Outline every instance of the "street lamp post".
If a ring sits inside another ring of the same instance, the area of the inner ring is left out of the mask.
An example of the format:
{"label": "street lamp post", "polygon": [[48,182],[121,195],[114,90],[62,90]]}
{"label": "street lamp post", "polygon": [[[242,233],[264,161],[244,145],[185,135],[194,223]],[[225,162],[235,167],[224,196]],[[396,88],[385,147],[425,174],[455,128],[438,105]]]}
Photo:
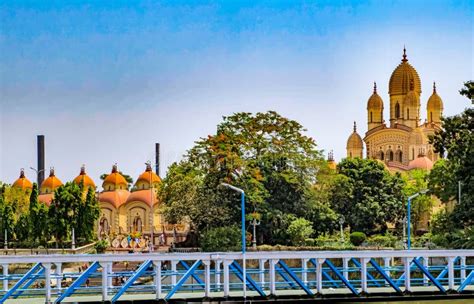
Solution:
{"label": "street lamp post", "polygon": [[150,252],[153,252],[154,250],[154,213],[153,194],[153,183],[152,176],[151,161],[147,162],[149,163],[145,163],[147,167],[147,171],[149,168],[150,178],[150,196],[151,202],[150,200],[151,206],[151,233],[150,231],[151,243]]}
{"label": "street lamp post", "polygon": [[260,225],[260,221],[257,221],[255,217],[254,217],[252,221],[253,229],[252,247],[254,249],[258,248],[257,247],[256,232],[256,226]]}
{"label": "street lamp post", "polygon": [[340,231],[341,238],[341,242],[344,242],[344,238],[343,225],[345,221],[345,218],[342,214],[339,219]]}
{"label": "street lamp post", "polygon": [[428,189],[424,189],[408,197],[407,212],[407,249],[410,250],[411,248],[411,233],[410,229],[411,223],[411,200],[419,196],[428,192]]}
{"label": "street lamp post", "polygon": [[242,250],[243,266],[243,294],[244,300],[246,297],[246,285],[247,281],[246,272],[246,259],[245,255],[246,251],[246,247],[245,226],[245,194],[244,190],[226,183],[221,183],[221,186],[223,186],[231,189],[241,194],[241,229],[242,245],[241,252]]}
{"label": "street lamp post", "polygon": [[[29,168],[34,171],[35,171],[37,176],[37,180],[38,180],[39,174],[44,171],[45,171],[45,169],[41,169],[39,170],[35,168],[31,167]],[[41,185],[38,185],[39,188]]]}

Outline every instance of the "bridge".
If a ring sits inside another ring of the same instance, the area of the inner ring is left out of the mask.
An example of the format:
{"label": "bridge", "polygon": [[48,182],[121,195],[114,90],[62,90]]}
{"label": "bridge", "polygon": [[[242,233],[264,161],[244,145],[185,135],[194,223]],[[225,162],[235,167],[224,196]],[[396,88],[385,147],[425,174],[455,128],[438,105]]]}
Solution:
{"label": "bridge", "polygon": [[230,301],[283,299],[300,301],[364,299],[414,297],[474,297],[474,250],[381,250],[377,251],[299,251],[231,253],[192,253],[104,254],[5,256],[0,257],[0,264],[3,269],[1,279],[0,303],[41,303],[100,302],[115,303],[135,301],[148,301],[181,302],[201,300]]}

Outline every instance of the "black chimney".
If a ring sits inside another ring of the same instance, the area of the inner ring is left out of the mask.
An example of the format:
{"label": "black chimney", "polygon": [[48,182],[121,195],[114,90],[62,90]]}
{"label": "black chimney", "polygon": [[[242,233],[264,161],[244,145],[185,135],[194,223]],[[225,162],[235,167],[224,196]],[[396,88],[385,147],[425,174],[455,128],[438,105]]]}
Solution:
{"label": "black chimney", "polygon": [[157,143],[155,145],[155,170],[157,175],[160,176],[160,145],[161,144]]}
{"label": "black chimney", "polygon": [[37,175],[37,179],[38,187],[41,186],[41,185],[44,180],[45,160],[44,139],[44,135],[38,135],[37,138],[37,171],[38,169]]}

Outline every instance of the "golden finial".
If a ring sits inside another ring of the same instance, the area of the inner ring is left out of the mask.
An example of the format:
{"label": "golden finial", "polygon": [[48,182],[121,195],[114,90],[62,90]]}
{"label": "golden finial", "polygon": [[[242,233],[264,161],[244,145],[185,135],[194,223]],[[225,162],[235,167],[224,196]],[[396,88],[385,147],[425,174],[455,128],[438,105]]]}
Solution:
{"label": "golden finial", "polygon": [[376,94],[377,92],[377,86],[375,80],[374,82],[374,86],[373,93]]}
{"label": "golden finial", "polygon": [[406,62],[409,60],[407,58],[405,45],[404,44],[403,53],[403,57],[402,62]]}
{"label": "golden finial", "polygon": [[20,173],[20,178],[24,178],[25,176],[24,172],[24,168],[21,168]]}
{"label": "golden finial", "polygon": [[85,165],[84,163],[81,167],[80,171],[80,175],[85,175]]}
{"label": "golden finial", "polygon": [[354,121],[354,123],[353,128],[355,134],[356,132],[356,121]]}
{"label": "golden finial", "polygon": [[436,94],[436,82],[433,82],[433,94]]}
{"label": "golden finial", "polygon": [[117,164],[116,162],[113,166],[112,171],[112,173],[117,173]]}
{"label": "golden finial", "polygon": [[48,176],[52,177],[55,176],[54,167],[50,167],[50,175]]}

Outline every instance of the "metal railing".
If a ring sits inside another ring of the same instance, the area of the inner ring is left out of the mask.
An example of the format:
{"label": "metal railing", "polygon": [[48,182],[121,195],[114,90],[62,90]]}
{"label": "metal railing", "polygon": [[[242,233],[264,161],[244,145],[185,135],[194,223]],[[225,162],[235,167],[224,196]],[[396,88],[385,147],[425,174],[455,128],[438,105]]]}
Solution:
{"label": "metal railing", "polygon": [[[474,292],[474,250],[412,250],[404,251],[382,250],[378,251],[336,251],[248,252],[245,257],[246,267],[242,265],[243,257],[241,253],[175,253],[66,255],[1,256],[0,264],[3,269],[1,279],[0,303],[21,303],[22,298],[43,297],[47,303],[59,303],[65,300],[80,301],[82,295],[100,301],[140,300],[242,297],[294,296],[303,297],[358,297],[373,294],[399,294],[425,292],[437,294]],[[244,283],[248,292],[243,294]]]}

